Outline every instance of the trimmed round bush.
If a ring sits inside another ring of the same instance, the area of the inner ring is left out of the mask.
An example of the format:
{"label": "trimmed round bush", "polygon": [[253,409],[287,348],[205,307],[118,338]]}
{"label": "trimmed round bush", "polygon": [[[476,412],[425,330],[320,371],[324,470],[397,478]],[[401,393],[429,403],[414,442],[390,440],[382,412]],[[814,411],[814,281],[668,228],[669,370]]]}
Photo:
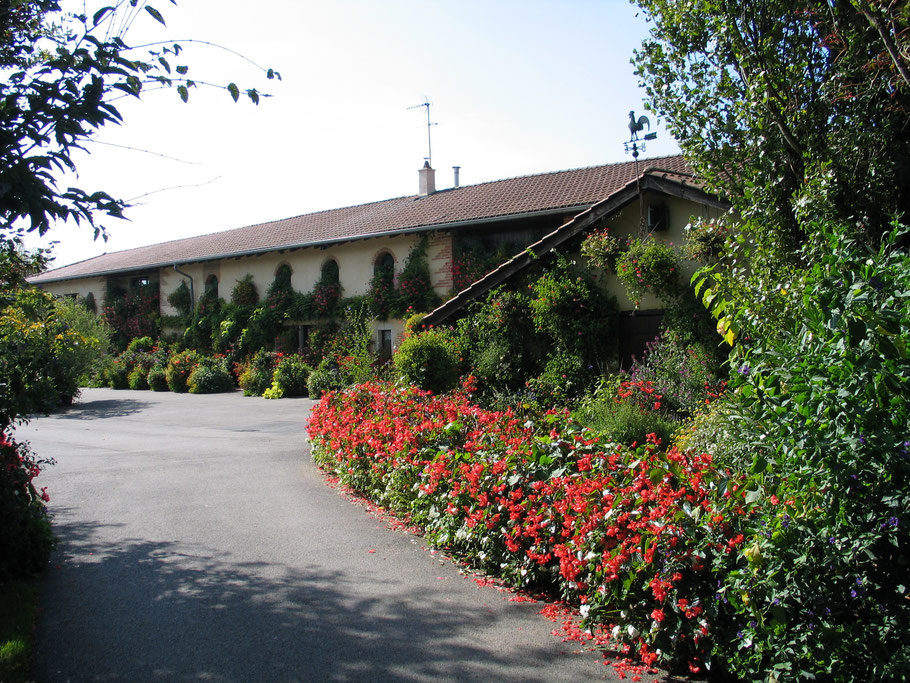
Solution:
{"label": "trimmed round bush", "polygon": [[195,394],[218,393],[228,392],[234,389],[233,377],[227,369],[217,364],[200,363],[191,373],[187,382],[189,392]]}
{"label": "trimmed round bush", "polygon": [[116,360],[110,367],[105,369],[104,378],[106,384],[111,388],[117,390],[129,389],[129,383],[128,379],[129,373],[129,367],[123,363]]}
{"label": "trimmed round bush", "polygon": [[137,337],[131,340],[127,347],[126,351],[132,353],[149,353],[156,345],[156,341],[149,336],[144,336],[140,337]]}
{"label": "trimmed round bush", "polygon": [[141,366],[136,365],[128,374],[127,380],[129,388],[133,390],[145,390],[149,389],[147,378],[147,371]]}
{"label": "trimmed round bush", "polygon": [[149,388],[153,391],[169,391],[169,387],[167,383],[165,368],[160,366],[155,366],[149,372],[147,378]]}
{"label": "trimmed round bush", "polygon": [[274,371],[270,388],[267,392],[272,391],[273,398],[306,396],[308,391],[307,382],[312,370],[299,355],[289,355],[281,358]]}
{"label": "trimmed round bush", "polygon": [[330,358],[326,357],[320,363],[310,374],[307,383],[309,397],[315,399],[319,399],[326,393],[340,389],[345,386],[344,378],[336,363]]}
{"label": "trimmed round bush", "polygon": [[413,334],[404,340],[395,354],[393,361],[396,372],[401,379],[422,389],[438,394],[447,392],[455,388],[459,379],[457,354],[454,349],[453,341],[449,334],[440,330],[430,330],[417,334]]}

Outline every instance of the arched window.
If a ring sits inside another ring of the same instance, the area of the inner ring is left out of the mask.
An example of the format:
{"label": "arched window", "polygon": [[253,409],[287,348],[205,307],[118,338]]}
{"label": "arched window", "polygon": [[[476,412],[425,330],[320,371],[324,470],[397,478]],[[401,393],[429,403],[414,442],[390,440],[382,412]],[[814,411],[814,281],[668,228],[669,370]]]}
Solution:
{"label": "arched window", "polygon": [[211,273],[205,280],[205,294],[207,297],[216,298],[218,297],[218,288],[219,282],[217,276]]}
{"label": "arched window", "polygon": [[321,271],[321,282],[328,284],[335,284],[339,283],[339,267],[337,261],[333,259],[330,259],[323,264]]}
{"label": "arched window", "polygon": [[291,283],[292,269],[288,264],[283,263],[276,268],[274,279],[270,287],[270,291],[280,289],[291,290]]}
{"label": "arched window", "polygon": [[374,275],[386,277],[390,279],[394,276],[394,272],[395,260],[391,253],[385,251],[376,261],[374,265]]}

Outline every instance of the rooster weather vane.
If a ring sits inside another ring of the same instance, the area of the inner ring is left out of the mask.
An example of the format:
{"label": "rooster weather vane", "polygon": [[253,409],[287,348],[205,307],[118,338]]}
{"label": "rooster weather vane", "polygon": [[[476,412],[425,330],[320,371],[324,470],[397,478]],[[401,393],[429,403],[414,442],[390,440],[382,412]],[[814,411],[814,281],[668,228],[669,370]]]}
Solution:
{"label": "rooster weather vane", "polygon": [[[624,143],[625,152],[631,154],[635,163],[635,176],[638,193],[639,205],[639,233],[642,238],[648,234],[648,230],[644,214],[644,206],[638,162],[639,154],[645,151],[647,141],[655,140],[658,133],[650,131],[650,121],[644,114],[636,119],[634,110],[629,112],[629,120],[628,127],[631,135],[629,141]],[[642,138],[638,137],[647,126],[648,131]]]}
{"label": "rooster weather vane", "polygon": [[[640,116],[636,119],[634,110],[629,112],[629,121],[628,125],[631,135],[630,140],[624,143],[625,153],[631,153],[633,158],[637,160],[639,153],[645,151],[645,141],[656,140],[657,132],[650,132],[650,120],[644,115]],[[639,134],[643,131],[646,126],[649,132],[640,139]]]}

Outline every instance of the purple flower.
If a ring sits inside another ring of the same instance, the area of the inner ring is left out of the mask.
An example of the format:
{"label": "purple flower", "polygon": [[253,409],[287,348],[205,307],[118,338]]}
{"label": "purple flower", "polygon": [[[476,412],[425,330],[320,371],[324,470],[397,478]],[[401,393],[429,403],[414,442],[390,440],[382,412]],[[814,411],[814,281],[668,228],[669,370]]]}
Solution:
{"label": "purple flower", "polygon": [[749,375],[751,370],[749,365],[748,364],[744,364],[736,371],[740,374],[744,376],[748,376]]}

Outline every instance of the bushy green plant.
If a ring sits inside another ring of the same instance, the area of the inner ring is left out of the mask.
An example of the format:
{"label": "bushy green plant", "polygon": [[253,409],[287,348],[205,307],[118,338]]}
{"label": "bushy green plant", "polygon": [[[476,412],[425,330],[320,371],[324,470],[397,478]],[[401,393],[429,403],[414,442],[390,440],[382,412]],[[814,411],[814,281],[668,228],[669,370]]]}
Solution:
{"label": "bushy green plant", "polygon": [[149,336],[143,336],[141,337],[137,337],[131,340],[126,347],[126,351],[130,353],[146,353],[151,351],[156,345],[156,341]]}
{"label": "bushy green plant", "polygon": [[418,333],[413,333],[406,337],[396,351],[392,361],[397,374],[403,381],[413,384],[424,390],[439,394],[452,390],[457,386],[459,376],[458,367],[459,363],[452,333],[447,330],[433,329]]}
{"label": "bushy green plant", "polygon": [[262,394],[267,398],[276,398],[306,396],[308,391],[308,380],[312,370],[300,355],[292,354],[281,356],[273,372],[271,386]]}
{"label": "bushy green plant", "polygon": [[7,425],[22,415],[49,411],[61,405],[68,405],[78,393],[79,379],[87,364],[95,355],[93,347],[97,348],[98,340],[86,337],[80,330],[68,328],[65,317],[60,315],[58,303],[50,294],[33,288],[2,292],[0,299],[0,417],[0,427]]}
{"label": "bushy green plant", "polygon": [[478,390],[483,398],[498,393],[513,394],[524,390],[528,380],[541,372],[547,349],[536,332],[531,315],[528,295],[499,288],[492,291],[484,300],[473,303],[468,315],[459,320],[456,327],[457,341],[462,360],[461,374],[473,374],[477,379]]}
{"label": "bushy green plant", "polygon": [[176,289],[165,298],[171,306],[178,311],[181,316],[189,316],[192,310],[192,300],[191,293],[185,280],[182,280]]}
{"label": "bushy green plant", "polygon": [[150,371],[140,366],[136,366],[128,373],[127,382],[129,389],[136,390],[145,390],[149,389],[148,380],[148,372]]}
{"label": "bushy green plant", "polygon": [[664,444],[669,444],[674,433],[680,427],[680,423],[666,417],[659,409],[655,410],[652,402],[651,406],[645,406],[638,401],[620,395],[623,378],[619,374],[601,381],[596,390],[587,395],[580,400],[573,414],[578,423],[604,436],[607,440],[626,445],[645,443],[649,434],[654,434]]}
{"label": "bushy green plant", "polygon": [[103,364],[111,345],[111,330],[101,317],[92,312],[78,299],[63,298],[56,301],[56,310],[57,318],[69,334],[77,334],[83,338],[80,343],[69,346],[62,361],[76,377],[79,386],[87,386]]}
{"label": "bushy green plant", "polygon": [[190,393],[197,394],[222,393],[232,391],[235,386],[233,376],[228,369],[226,359],[222,357],[200,357],[187,379],[186,384]]}
{"label": "bushy green plant", "polygon": [[[772,675],[782,680],[814,676],[832,680],[902,680],[910,670],[910,646],[904,636],[910,627],[910,607],[906,578],[910,560],[910,438],[910,255],[894,246],[908,232],[898,228],[877,251],[864,249],[847,229],[820,223],[809,231],[825,238],[812,248],[811,260],[817,263],[785,293],[793,299],[774,335],[751,336],[750,344],[737,346],[732,364],[728,430],[742,448],[720,451],[720,465],[749,475],[745,491],[750,514],[737,517],[747,541],[745,552],[732,554],[718,577],[730,620],[725,639],[717,642],[717,653],[735,675],[751,679]],[[725,311],[737,316],[743,335],[749,335],[748,314],[739,315],[731,303]]]}
{"label": "bushy green plant", "polygon": [[313,371],[309,375],[307,384],[309,396],[314,399],[319,399],[326,393],[343,388],[346,384],[344,376],[335,359],[326,356]]}
{"label": "bushy green plant", "polygon": [[112,364],[105,367],[102,372],[102,381],[104,385],[112,389],[119,390],[129,389],[129,380],[130,366],[116,358]]}
{"label": "bushy green plant", "polygon": [[260,350],[242,364],[238,376],[238,382],[243,391],[244,396],[261,396],[265,390],[269,388],[278,358],[278,353]]}
{"label": "bushy green plant", "polygon": [[231,303],[240,307],[251,307],[257,304],[259,300],[259,295],[251,274],[247,273],[244,277],[237,281],[232,290],[231,297]]}
{"label": "bushy green plant", "polygon": [[195,368],[200,358],[199,354],[194,351],[190,350],[176,353],[171,356],[168,361],[165,372],[166,381],[169,388],[172,392],[179,393],[184,393],[189,390],[188,381],[190,375]]}
{"label": "bushy green plant", "polygon": [[166,372],[165,367],[159,366],[155,366],[148,371],[147,379],[148,387],[153,391],[169,391],[169,388],[166,377]]}

